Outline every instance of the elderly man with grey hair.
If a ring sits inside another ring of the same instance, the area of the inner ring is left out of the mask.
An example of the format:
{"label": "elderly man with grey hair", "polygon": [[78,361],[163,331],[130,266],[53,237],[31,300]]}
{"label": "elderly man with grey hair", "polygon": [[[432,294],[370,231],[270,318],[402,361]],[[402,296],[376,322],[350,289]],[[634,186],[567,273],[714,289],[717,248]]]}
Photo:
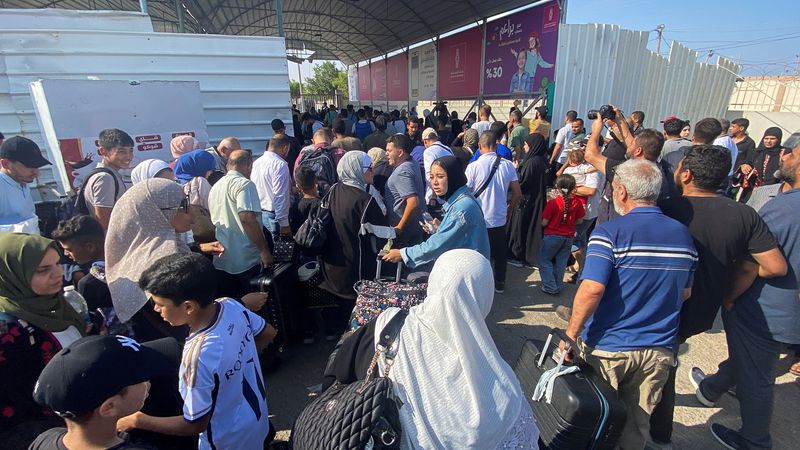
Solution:
{"label": "elderly man with grey hair", "polygon": [[692,237],[685,226],[663,214],[656,204],[663,180],[662,170],[650,160],[637,159],[627,161],[617,167],[612,185],[614,209],[623,217],[598,225],[589,240],[585,265],[567,329],[567,336],[576,342],[582,359],[615,388],[627,406],[628,417],[618,446],[627,449],[643,449],[649,439],[650,415],[657,404],[675,358],[676,340],[682,303],[689,296],[698,259]]}

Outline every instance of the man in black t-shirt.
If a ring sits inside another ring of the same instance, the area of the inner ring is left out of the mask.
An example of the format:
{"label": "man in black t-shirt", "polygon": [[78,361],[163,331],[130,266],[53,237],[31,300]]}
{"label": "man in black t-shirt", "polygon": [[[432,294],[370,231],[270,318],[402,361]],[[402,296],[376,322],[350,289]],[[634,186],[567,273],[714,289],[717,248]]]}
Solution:
{"label": "man in black t-shirt", "polygon": [[753,139],[748,136],[746,132],[750,123],[748,119],[742,118],[738,118],[731,121],[730,134],[738,150],[737,157],[733,167],[734,172],[746,161],[752,160],[752,154],[755,150],[756,144]]}
{"label": "man in black t-shirt", "polygon": [[[731,162],[730,152],[724,147],[709,145],[693,145],[679,163],[674,175],[676,187],[683,194],[658,203],[666,215],[686,225],[692,235],[698,250],[699,261],[691,296],[683,304],[678,335],[678,343],[684,342],[687,338],[710,329],[733,280],[729,280],[728,274],[735,262],[748,258],[754,259],[761,267],[763,275],[779,274],[786,263],[773,236],[760,216],[751,208],[716,194],[716,190],[728,174]],[[665,444],[671,441],[675,394],[675,367],[662,392],[662,399],[651,416],[651,437],[656,443]]]}

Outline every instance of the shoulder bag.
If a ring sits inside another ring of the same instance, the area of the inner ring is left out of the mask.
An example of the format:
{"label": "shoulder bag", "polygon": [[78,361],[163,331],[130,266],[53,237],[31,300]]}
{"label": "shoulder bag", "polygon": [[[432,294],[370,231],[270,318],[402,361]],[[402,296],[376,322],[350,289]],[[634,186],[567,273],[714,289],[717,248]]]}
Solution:
{"label": "shoulder bag", "polygon": [[498,154],[495,161],[492,166],[491,170],[488,177],[481,187],[475,192],[474,197],[476,198],[480,196],[488,187],[494,176],[501,162],[502,157]]}
{"label": "shoulder bag", "polygon": [[[401,432],[398,401],[394,394],[392,381],[388,377],[394,356],[389,354],[391,348],[398,336],[408,313],[400,310],[382,330],[371,362],[365,380],[346,385],[337,382],[306,406],[295,421],[290,438],[290,447],[295,450],[357,450],[366,449],[395,450],[400,448]],[[382,377],[373,377],[379,357],[384,357],[386,362],[386,374]]]}
{"label": "shoulder bag", "polygon": [[331,221],[331,214],[329,206],[329,197],[335,185],[328,190],[328,191],[322,199],[320,205],[310,213],[308,217],[295,234],[294,241],[300,246],[310,250],[321,250],[327,237],[327,228]]}

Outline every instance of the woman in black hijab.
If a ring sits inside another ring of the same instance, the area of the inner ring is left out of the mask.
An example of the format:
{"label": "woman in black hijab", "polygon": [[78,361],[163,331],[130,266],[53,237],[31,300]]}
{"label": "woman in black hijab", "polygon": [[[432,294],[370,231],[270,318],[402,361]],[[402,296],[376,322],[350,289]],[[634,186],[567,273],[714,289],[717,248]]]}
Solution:
{"label": "woman in black hijab", "polygon": [[766,130],[762,139],[754,154],[752,166],[757,175],[756,186],[776,184],[781,181],[775,176],[775,172],[779,169],[781,156],[783,148],[781,144],[782,138],[782,130],[777,127],[771,127]]}
{"label": "woman in black hijab", "polygon": [[517,267],[530,266],[537,266],[540,243],[542,239],[541,214],[546,202],[546,188],[548,163],[545,158],[547,148],[545,138],[539,134],[529,134],[525,140],[525,156],[520,163],[517,170],[523,199],[517,207],[511,213],[508,235],[510,256],[509,263]]}
{"label": "woman in black hijab", "polygon": [[473,249],[489,259],[489,247],[488,234],[481,209],[466,185],[467,181],[461,161],[456,156],[444,156],[434,161],[431,168],[431,177],[430,184],[433,191],[437,196],[445,201],[443,208],[444,215],[441,222],[434,221],[430,230],[431,236],[424,242],[415,246],[391,250],[383,257],[385,261],[398,262],[402,260],[410,269],[435,261],[444,252],[455,249]]}

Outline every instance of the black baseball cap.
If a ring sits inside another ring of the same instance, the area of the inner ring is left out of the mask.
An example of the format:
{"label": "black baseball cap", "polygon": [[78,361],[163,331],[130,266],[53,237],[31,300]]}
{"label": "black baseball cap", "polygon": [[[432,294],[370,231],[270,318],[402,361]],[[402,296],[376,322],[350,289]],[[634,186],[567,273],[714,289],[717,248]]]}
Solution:
{"label": "black baseball cap", "polygon": [[0,147],[0,158],[7,159],[19,162],[30,168],[37,168],[52,164],[41,155],[41,150],[35,142],[27,138],[20,136],[14,136],[4,141]]}
{"label": "black baseball cap", "polygon": [[274,132],[275,131],[285,129],[286,127],[283,121],[279,119],[275,119],[271,121],[271,126]]}
{"label": "black baseball cap", "polygon": [[109,398],[120,392],[123,388],[156,378],[170,370],[174,371],[180,365],[181,347],[174,338],[165,338],[141,344],[132,338],[121,336],[89,336],[80,339],[58,352],[44,368],[34,388],[33,397],[37,403],[52,408],[59,416],[71,418],[91,412]]}

